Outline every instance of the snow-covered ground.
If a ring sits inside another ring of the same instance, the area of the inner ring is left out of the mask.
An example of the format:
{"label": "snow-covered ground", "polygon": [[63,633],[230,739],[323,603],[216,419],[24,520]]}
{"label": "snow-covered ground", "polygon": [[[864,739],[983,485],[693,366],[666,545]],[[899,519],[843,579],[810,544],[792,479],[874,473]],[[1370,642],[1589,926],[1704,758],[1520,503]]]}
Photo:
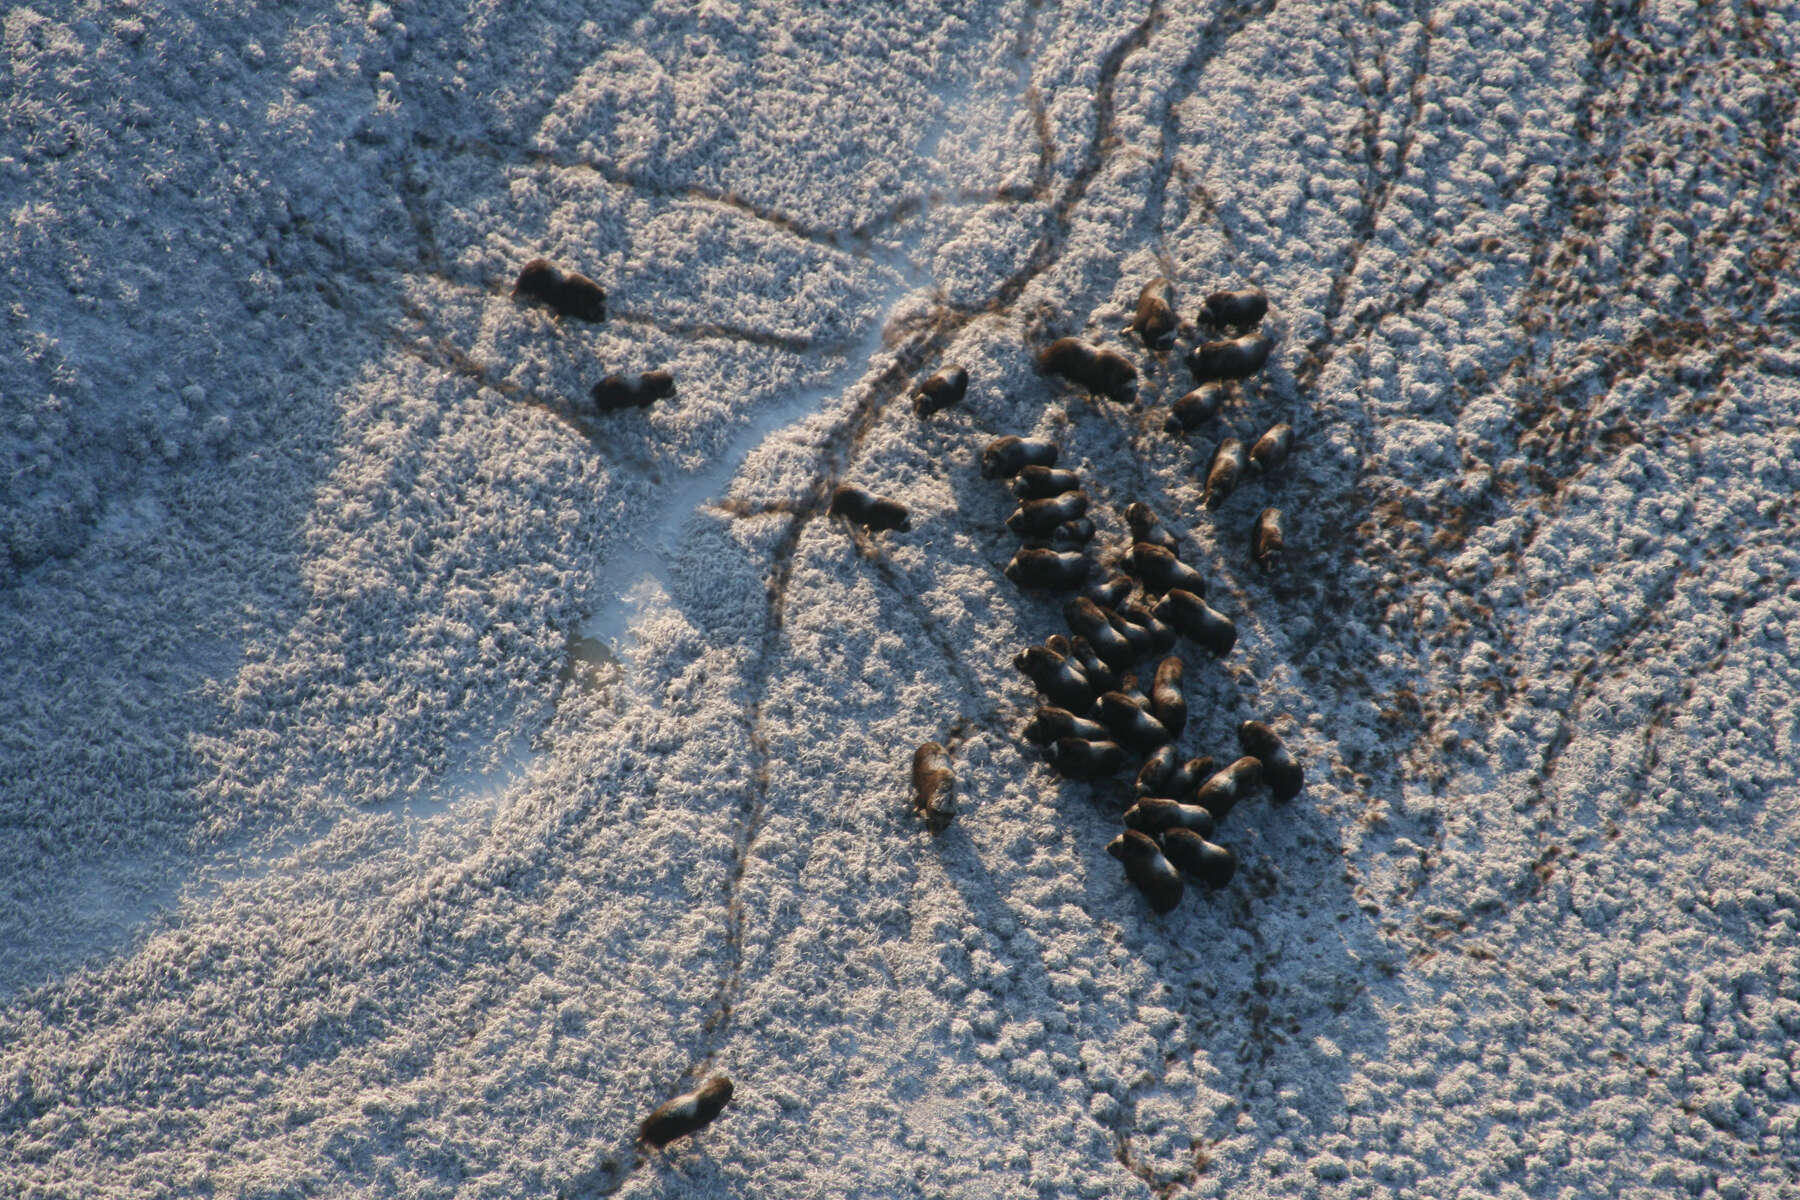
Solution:
{"label": "snow-covered ground", "polygon": [[[37,1],[5,9],[0,107],[0,1194],[22,1197],[1800,1196],[1800,281],[1800,14],[1783,5],[1215,2],[314,4]],[[1010,657],[1064,625],[1056,602],[1007,583],[1009,492],[975,469],[981,445],[1006,432],[1053,437],[1088,482],[1106,552],[1121,548],[1128,500],[1157,508],[1241,635],[1222,663],[1187,648],[1188,752],[1234,757],[1239,720],[1271,719],[1307,769],[1298,801],[1246,800],[1223,827],[1239,878],[1157,918],[1104,851],[1125,788],[1060,782],[1017,733],[1035,700]],[[1210,427],[1173,439],[1160,427],[1188,372],[1120,336],[1141,284],[1167,273],[1186,316],[1217,286],[1265,287],[1276,355]],[[1144,373],[1137,407],[1090,399],[1033,369],[1034,350],[1069,333],[1127,352]],[[1299,432],[1288,470],[1204,510],[1197,479],[1220,436],[1252,437],[1280,418]],[[735,1100],[711,1129],[644,1157],[632,1137],[652,1106],[717,1071],[736,1080]],[[608,322],[561,321],[510,296],[517,267],[542,253],[608,288]],[[936,838],[909,811],[907,763],[925,739],[951,744],[963,814]],[[866,536],[823,514],[828,484],[847,479],[908,504],[912,530]],[[597,416],[583,398],[600,374],[660,367],[679,380],[672,402]],[[921,422],[909,388],[948,362],[970,369],[967,401]],[[1249,561],[1249,525],[1268,503],[1287,514],[1290,561],[1271,576]]]}

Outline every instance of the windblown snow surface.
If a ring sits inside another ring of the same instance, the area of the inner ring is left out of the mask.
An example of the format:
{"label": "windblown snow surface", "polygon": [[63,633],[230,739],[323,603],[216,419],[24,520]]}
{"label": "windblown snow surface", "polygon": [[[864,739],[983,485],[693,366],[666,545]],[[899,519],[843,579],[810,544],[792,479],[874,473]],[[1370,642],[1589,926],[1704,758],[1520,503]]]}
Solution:
{"label": "windblown snow surface", "polygon": [[[0,110],[0,1193],[10,1197],[1793,1197],[1800,1164],[1800,281],[1800,13],[1751,3],[978,3],[290,3],[30,0],[5,7]],[[1188,753],[1234,757],[1239,720],[1270,719],[1306,768],[1298,800],[1242,803],[1218,835],[1241,859],[1237,880],[1157,918],[1104,850],[1128,785],[1059,782],[1017,732],[1035,701],[1011,655],[1063,627],[1057,601],[1007,583],[1009,492],[976,471],[981,445],[1002,433],[1051,436],[1089,485],[1104,554],[1122,548],[1127,501],[1156,508],[1241,635],[1222,662],[1187,647]],[[1188,373],[1120,335],[1142,283],[1170,276],[1185,316],[1215,287],[1265,287],[1276,354],[1211,425],[1176,439],[1161,424]],[[1034,350],[1063,334],[1126,351],[1144,374],[1137,406],[1091,399],[1033,369]],[[1290,466],[1208,512],[1197,497],[1212,445],[1283,419],[1298,430]],[[654,1155],[634,1149],[636,1124],[655,1104],[723,1071],[737,1095],[715,1125]],[[611,317],[589,326],[513,299],[512,275],[539,254],[604,284]],[[925,739],[951,746],[962,815],[935,838],[909,812],[907,762]],[[596,415],[584,396],[602,372],[671,369],[679,394],[648,409]],[[912,530],[868,536],[823,513],[840,480],[908,504]],[[973,378],[965,403],[921,422],[909,389],[953,361]],[[1289,561],[1267,576],[1249,560],[1249,525],[1271,503],[1287,514]]]}

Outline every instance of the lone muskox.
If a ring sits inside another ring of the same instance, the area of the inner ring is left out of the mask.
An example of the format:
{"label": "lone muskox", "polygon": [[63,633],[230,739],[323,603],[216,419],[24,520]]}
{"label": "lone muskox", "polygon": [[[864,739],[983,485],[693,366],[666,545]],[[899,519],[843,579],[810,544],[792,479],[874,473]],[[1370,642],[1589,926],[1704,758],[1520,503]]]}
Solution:
{"label": "lone muskox", "polygon": [[603,322],[606,315],[604,290],[591,279],[578,273],[562,271],[545,258],[536,258],[526,264],[515,281],[514,292],[542,302],[563,316],[573,317],[591,322]]}
{"label": "lone muskox", "polygon": [[1244,379],[1261,369],[1266,363],[1273,349],[1273,342],[1268,336],[1259,333],[1246,335],[1235,339],[1203,343],[1190,351],[1186,361],[1189,371],[1197,382]]}
{"label": "lone muskox", "polygon": [[1058,448],[1054,443],[1039,439],[1027,439],[1012,434],[992,440],[984,447],[981,458],[981,472],[984,478],[1010,478],[1020,473],[1025,467],[1035,465],[1053,468],[1058,456]]}
{"label": "lone muskox", "polygon": [[1139,293],[1135,313],[1129,329],[1138,334],[1148,349],[1155,350],[1166,349],[1175,339],[1178,322],[1174,309],[1174,294],[1171,280],[1159,276],[1146,283]]}
{"label": "lone muskox", "polygon": [[1165,422],[1164,429],[1167,434],[1174,435],[1192,431],[1217,415],[1223,404],[1226,394],[1224,386],[1217,382],[1206,382],[1184,395],[1171,406],[1170,415]]}
{"label": "lone muskox", "polygon": [[1038,361],[1045,370],[1063,377],[1085,388],[1090,392],[1104,395],[1115,402],[1127,403],[1135,397],[1138,371],[1131,361],[1115,351],[1098,349],[1076,338],[1060,338],[1042,352]]}
{"label": "lone muskox", "polygon": [[1242,442],[1234,437],[1227,437],[1221,441],[1216,449],[1208,469],[1202,501],[1209,510],[1221,506],[1234,490],[1245,470],[1246,456]]}
{"label": "lone muskox", "polygon": [[1167,914],[1179,904],[1184,888],[1181,876],[1150,837],[1136,830],[1128,829],[1113,839],[1106,847],[1107,853],[1120,861],[1124,866],[1128,879],[1137,887],[1158,914]]}
{"label": "lone muskox", "polygon": [[1265,293],[1258,289],[1242,289],[1233,291],[1220,291],[1209,294],[1203,301],[1202,318],[1206,323],[1216,328],[1248,329],[1260,323],[1267,311],[1268,303]]}
{"label": "lone muskox", "polygon": [[949,825],[956,815],[954,796],[954,778],[946,748],[934,741],[918,746],[912,760],[912,793],[914,809],[934,832],[940,832]]}
{"label": "lone muskox", "polygon": [[1020,587],[1056,591],[1072,591],[1087,579],[1091,566],[1090,560],[1080,552],[1054,550],[1038,547],[1023,547],[1016,552],[1003,570],[1006,577]]}
{"label": "lone muskox", "polygon": [[888,498],[875,495],[857,486],[845,484],[834,489],[827,511],[831,515],[841,515],[874,531],[893,530],[905,531],[910,529],[909,512],[903,504]]}
{"label": "lone muskox", "polygon": [[660,1148],[676,1138],[696,1132],[711,1123],[731,1099],[734,1091],[732,1081],[724,1075],[715,1075],[695,1091],[674,1097],[653,1111],[640,1125],[639,1138],[644,1142]]}
{"label": "lone muskox", "polygon": [[1235,644],[1237,634],[1235,625],[1228,617],[1207,605],[1199,595],[1185,589],[1171,589],[1154,610],[1158,617],[1217,656],[1224,656]]}
{"label": "lone muskox", "polygon": [[960,366],[949,366],[935,373],[920,384],[915,393],[913,403],[915,413],[922,418],[942,409],[959,403],[965,396],[968,384],[968,372]]}
{"label": "lone muskox", "polygon": [[1207,841],[1204,835],[1190,828],[1177,827],[1164,830],[1158,837],[1162,852],[1175,866],[1197,878],[1207,887],[1215,890],[1226,886],[1234,875],[1236,864],[1235,857],[1229,849]]}
{"label": "lone muskox", "polygon": [[1293,430],[1291,425],[1283,422],[1271,427],[1258,438],[1249,451],[1250,463],[1260,475],[1272,473],[1285,463],[1292,446]]}
{"label": "lone muskox", "polygon": [[1273,571],[1280,563],[1285,541],[1281,512],[1278,508],[1270,507],[1264,509],[1255,523],[1252,533],[1252,556],[1265,571]]}
{"label": "lone muskox", "polygon": [[674,393],[675,385],[672,375],[663,369],[636,374],[610,373],[594,385],[590,394],[598,409],[603,412],[632,407],[645,407]]}
{"label": "lone muskox", "polygon": [[1285,802],[1297,794],[1303,786],[1303,770],[1278,735],[1265,723],[1248,719],[1237,728],[1237,736],[1246,754],[1253,756],[1261,763],[1263,780],[1269,785],[1273,799]]}

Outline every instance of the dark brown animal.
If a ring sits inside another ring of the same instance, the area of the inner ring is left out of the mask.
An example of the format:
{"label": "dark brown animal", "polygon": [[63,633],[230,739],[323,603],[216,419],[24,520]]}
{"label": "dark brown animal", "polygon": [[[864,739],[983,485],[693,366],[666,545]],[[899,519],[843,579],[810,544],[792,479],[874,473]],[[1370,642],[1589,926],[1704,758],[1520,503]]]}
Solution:
{"label": "dark brown animal", "polygon": [[905,506],[891,499],[875,495],[859,487],[847,484],[836,487],[827,510],[830,515],[841,515],[874,531],[895,530],[905,531],[910,529],[910,516]]}
{"label": "dark brown animal", "polygon": [[1195,794],[1193,802],[1212,813],[1216,821],[1224,820],[1236,803],[1246,797],[1252,789],[1263,781],[1262,765],[1256,757],[1246,756],[1240,758],[1208,779]]}
{"label": "dark brown animal", "polygon": [[1280,563],[1284,546],[1284,534],[1281,511],[1269,506],[1259,516],[1252,530],[1252,556],[1265,571],[1273,571]]}
{"label": "dark brown animal", "polygon": [[1160,276],[1148,282],[1140,291],[1133,320],[1129,328],[1141,338],[1147,348],[1154,350],[1166,349],[1175,339],[1178,322],[1174,309],[1174,293],[1171,281]]}
{"label": "dark brown animal", "polygon": [[606,315],[604,290],[587,276],[572,272],[564,272],[544,258],[536,258],[527,263],[515,280],[514,295],[523,295],[546,304],[560,315],[593,322],[603,322]]}
{"label": "dark brown animal", "polygon": [[1019,587],[1057,591],[1073,591],[1086,580],[1091,569],[1091,561],[1082,553],[1070,551],[1061,552],[1041,547],[1024,547],[1015,553],[1002,572]]}
{"label": "dark brown animal", "polygon": [[1269,785],[1273,800],[1284,802],[1298,794],[1303,785],[1303,770],[1281,739],[1266,723],[1248,719],[1237,728],[1237,736],[1246,754],[1253,756],[1261,763],[1263,780]]}
{"label": "dark brown animal", "polygon": [[1064,655],[1046,646],[1030,646],[1014,657],[1014,666],[1029,678],[1041,693],[1057,705],[1078,714],[1088,711],[1096,697],[1096,692],[1084,673]]}
{"label": "dark brown animal", "polygon": [[951,366],[937,372],[924,381],[915,392],[913,403],[916,414],[922,418],[945,408],[960,403],[966,393],[969,379],[967,370],[959,366]]}
{"label": "dark brown animal", "polygon": [[1247,329],[1259,324],[1267,312],[1268,302],[1265,293],[1258,289],[1244,289],[1233,291],[1220,291],[1209,294],[1203,301],[1202,320],[1217,328],[1231,327],[1239,329]]}
{"label": "dark brown animal", "polygon": [[1235,645],[1237,635],[1235,625],[1229,618],[1208,606],[1201,597],[1184,589],[1172,589],[1154,609],[1157,616],[1181,633],[1216,655],[1223,656]]}
{"label": "dark brown animal", "polygon": [[1050,467],[1030,465],[1019,471],[1013,485],[1014,495],[1022,500],[1042,499],[1077,490],[1082,486],[1079,475],[1072,471]]}
{"label": "dark brown animal", "polygon": [[1190,828],[1177,827],[1164,830],[1159,837],[1160,847],[1171,863],[1198,879],[1207,887],[1214,890],[1225,887],[1234,875],[1236,864],[1235,857],[1229,849],[1207,841],[1204,835]]}
{"label": "dark brown animal", "polygon": [[1204,578],[1195,568],[1183,562],[1170,550],[1152,543],[1134,542],[1128,551],[1124,564],[1124,569],[1140,580],[1147,591],[1164,592],[1174,589],[1181,589],[1203,596],[1206,589]]}
{"label": "dark brown animal", "polygon": [[1123,691],[1109,691],[1099,698],[1098,714],[1100,722],[1111,731],[1116,741],[1146,755],[1173,740],[1164,726],[1154,718],[1146,708],[1137,704]]}
{"label": "dark brown animal", "polygon": [[636,374],[609,374],[593,386],[590,394],[598,409],[603,412],[632,407],[645,407],[674,393],[675,385],[672,375],[668,371],[657,370]]}
{"label": "dark brown animal", "polygon": [[1036,537],[1048,535],[1059,526],[1083,517],[1089,506],[1089,499],[1085,492],[1073,491],[1042,499],[1024,500],[1006,520],[1007,528],[1020,537]]}
{"label": "dark brown animal", "polygon": [[1254,443],[1249,452],[1250,465],[1260,474],[1272,473],[1285,463],[1291,449],[1293,437],[1292,426],[1284,422],[1272,426]]}
{"label": "dark brown animal", "polygon": [[1216,828],[1212,813],[1201,807],[1154,795],[1147,795],[1139,798],[1123,815],[1122,820],[1129,827],[1151,835],[1173,828],[1188,828],[1203,837],[1210,837]]}
{"label": "dark brown animal", "polygon": [[1272,352],[1274,342],[1264,334],[1250,334],[1236,339],[1203,343],[1190,351],[1186,361],[1191,374],[1197,382],[1243,379],[1262,369]]}
{"label": "dark brown animal", "polygon": [[1165,432],[1171,435],[1192,431],[1216,416],[1222,407],[1226,394],[1224,386],[1216,382],[1205,382],[1176,401],[1171,407],[1170,415],[1164,425]]}
{"label": "dark brown animal", "polygon": [[1242,442],[1234,437],[1227,437],[1219,443],[1209,466],[1202,500],[1208,509],[1216,509],[1229,497],[1242,477],[1246,464],[1246,456]]}
{"label": "dark brown animal", "polygon": [[986,478],[1009,478],[1018,474],[1027,466],[1035,465],[1053,467],[1057,459],[1059,448],[1053,443],[1039,439],[1027,439],[1012,434],[992,440],[984,447],[981,459],[981,473]]}
{"label": "dark brown animal", "polygon": [[1023,729],[1024,737],[1035,744],[1048,745],[1064,738],[1073,738],[1091,742],[1109,740],[1110,736],[1107,730],[1096,722],[1078,716],[1064,708],[1043,705],[1035,710],[1032,718]]}
{"label": "dark brown animal", "polygon": [[1128,403],[1136,396],[1137,370],[1130,360],[1114,351],[1097,349],[1075,338],[1062,338],[1052,343],[1039,357],[1039,363],[1046,371],[1062,376],[1094,393],[1103,395],[1117,402]]}
{"label": "dark brown animal", "polygon": [[914,808],[934,832],[942,832],[955,817],[954,778],[947,750],[935,740],[919,746],[912,759],[912,791]]}
{"label": "dark brown animal", "polygon": [[1062,738],[1051,745],[1046,756],[1053,768],[1064,777],[1083,780],[1100,778],[1116,774],[1126,767],[1128,759],[1124,749],[1113,741],[1090,741],[1073,738]]}
{"label": "dark brown animal", "polygon": [[732,1081],[723,1074],[709,1079],[696,1091],[674,1097],[653,1111],[640,1125],[639,1138],[645,1143],[660,1148],[677,1138],[696,1132],[712,1122],[731,1099],[734,1091]]}
{"label": "dark brown animal", "polygon": [[1155,671],[1151,696],[1152,713],[1174,737],[1179,737],[1185,726],[1188,714],[1186,701],[1181,688],[1183,665],[1180,657],[1171,655],[1161,660]]}
{"label": "dark brown animal", "polygon": [[1128,878],[1147,899],[1154,911],[1165,915],[1179,904],[1184,888],[1180,874],[1150,837],[1136,830],[1128,829],[1113,839],[1106,847],[1107,853],[1123,863]]}

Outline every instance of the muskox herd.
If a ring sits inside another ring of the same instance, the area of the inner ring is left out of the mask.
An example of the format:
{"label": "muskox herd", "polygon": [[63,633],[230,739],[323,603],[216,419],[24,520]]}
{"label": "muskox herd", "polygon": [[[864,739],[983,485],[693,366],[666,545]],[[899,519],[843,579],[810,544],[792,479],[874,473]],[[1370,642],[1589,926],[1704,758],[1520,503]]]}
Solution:
{"label": "muskox herd", "polygon": [[[979,456],[982,477],[1009,483],[1017,505],[1004,524],[1022,542],[1002,572],[1023,590],[1060,595],[1067,629],[1019,652],[1012,660],[1042,699],[1021,731],[1059,776],[1097,783],[1135,770],[1133,793],[1120,818],[1125,828],[1106,847],[1157,913],[1172,911],[1190,879],[1211,890],[1227,886],[1236,869],[1234,853],[1211,839],[1238,801],[1262,789],[1280,802],[1301,790],[1303,770],[1268,722],[1247,719],[1237,727],[1238,754],[1223,766],[1208,755],[1184,759],[1175,747],[1188,722],[1179,645],[1186,643],[1215,658],[1229,654],[1238,640],[1234,621],[1208,602],[1204,574],[1181,557],[1181,540],[1146,502],[1134,501],[1122,510],[1130,541],[1115,552],[1096,555],[1095,504],[1078,473],[1059,465],[1060,447],[1047,439],[1007,435],[988,442]],[[1179,320],[1171,281],[1158,277],[1143,287],[1128,331],[1153,352],[1167,352],[1185,330],[1204,328],[1227,336],[1198,341],[1184,358],[1197,386],[1172,404],[1163,429],[1176,436],[1193,432],[1219,416],[1233,383],[1259,371],[1269,360],[1274,341],[1258,329],[1268,310],[1267,297],[1257,290],[1221,291],[1207,296],[1195,324]],[[1139,371],[1129,355],[1068,337],[1056,339],[1036,356],[1040,370],[1121,405],[1136,402]],[[1294,429],[1284,421],[1270,427],[1250,445],[1228,434],[1220,439],[1204,472],[1201,507],[1218,511],[1244,480],[1279,473],[1293,448]],[[935,741],[919,748],[913,760],[913,806],[933,829],[943,830],[955,812],[949,754]],[[925,417],[961,399],[969,385],[967,369],[953,366],[932,376],[916,391],[914,409]],[[1267,506],[1250,529],[1251,557],[1267,572],[1279,568],[1285,537],[1281,511]],[[1147,693],[1136,672],[1153,661]]]}
{"label": "muskox herd", "polygon": [[[1178,542],[1145,503],[1133,502],[1124,513],[1133,540],[1116,561],[1117,573],[1087,585],[1095,561],[1083,552],[1026,544],[1015,554],[1005,573],[1023,588],[1067,594],[1061,608],[1069,633],[1057,633],[1015,655],[1014,664],[1043,698],[1021,733],[1041,747],[1051,768],[1066,778],[1098,782],[1136,768],[1134,803],[1122,813],[1125,829],[1106,846],[1156,911],[1165,914],[1179,904],[1186,876],[1213,890],[1229,884],[1237,865],[1232,851],[1209,840],[1235,804],[1260,786],[1284,801],[1299,791],[1301,769],[1279,738],[1265,722],[1245,721],[1237,731],[1243,754],[1220,770],[1210,756],[1183,760],[1175,747],[1188,722],[1188,706],[1182,687],[1184,660],[1175,650],[1183,640],[1218,658],[1230,653],[1238,638],[1234,621],[1207,602],[1205,577],[1177,554]],[[1066,525],[1032,525],[1037,538],[1065,536]],[[1134,670],[1157,656],[1147,694]],[[1066,506],[1069,520],[1087,522],[1083,503]],[[1091,522],[1070,540],[1091,540]]]}
{"label": "muskox herd", "polygon": [[[579,273],[563,270],[543,257],[526,263],[515,280],[514,295],[544,305],[560,316],[596,323],[606,320],[605,290],[593,280]],[[589,393],[597,410],[603,412],[632,407],[644,407],[674,394],[675,383],[672,375],[663,369],[636,373],[610,373],[595,384]]]}
{"label": "muskox herd", "polygon": [[[1303,768],[1267,722],[1246,719],[1236,729],[1240,754],[1222,766],[1211,756],[1184,757],[1176,747],[1188,723],[1182,643],[1220,659],[1237,645],[1232,617],[1208,604],[1205,576],[1181,557],[1181,541],[1143,501],[1122,510],[1130,541],[1121,549],[1096,553],[1096,506],[1077,472],[1058,465],[1059,446],[1045,439],[1005,435],[989,442],[979,454],[982,477],[1009,482],[1016,506],[1004,524],[1022,542],[1002,572],[1022,590],[1059,595],[1067,629],[1017,653],[1012,662],[1041,695],[1021,733],[1062,777],[1093,782],[1135,775],[1119,819],[1125,828],[1104,847],[1159,915],[1176,908],[1190,879],[1211,890],[1228,886],[1237,868],[1234,852],[1212,839],[1237,803],[1263,789],[1283,803],[1303,788]],[[1260,290],[1219,291],[1206,296],[1195,322],[1180,320],[1172,281],[1158,277],[1142,287],[1127,331],[1156,355],[1170,351],[1184,333],[1212,332],[1213,339],[1197,337],[1183,359],[1197,386],[1170,404],[1162,429],[1176,438],[1202,429],[1219,417],[1233,384],[1264,368],[1275,344],[1259,327],[1269,308]],[[1136,401],[1139,369],[1127,354],[1064,336],[1037,354],[1038,368],[1115,403]],[[1216,512],[1246,478],[1273,476],[1291,454],[1294,430],[1278,422],[1248,446],[1230,435],[1220,438],[1204,474],[1201,507]],[[595,281],[539,258],[525,265],[515,281],[514,295],[580,321],[605,321],[605,292]],[[733,1082],[720,1075],[658,1107],[638,1128],[641,1142],[657,1148],[708,1125],[733,1097]],[[921,820],[934,832],[945,831],[957,814],[954,773],[948,749],[934,740],[916,748],[911,765],[911,801]],[[873,532],[910,530],[909,510],[899,502],[844,482],[831,492],[826,512]],[[608,374],[591,388],[598,411],[645,406],[674,394],[675,380],[666,370]],[[922,420],[964,401],[970,382],[967,368],[950,364],[920,382],[911,395],[914,411]],[[1280,509],[1268,506],[1255,518],[1250,537],[1252,558],[1267,572],[1279,568],[1285,536]],[[1152,661],[1147,692],[1136,672]]]}

